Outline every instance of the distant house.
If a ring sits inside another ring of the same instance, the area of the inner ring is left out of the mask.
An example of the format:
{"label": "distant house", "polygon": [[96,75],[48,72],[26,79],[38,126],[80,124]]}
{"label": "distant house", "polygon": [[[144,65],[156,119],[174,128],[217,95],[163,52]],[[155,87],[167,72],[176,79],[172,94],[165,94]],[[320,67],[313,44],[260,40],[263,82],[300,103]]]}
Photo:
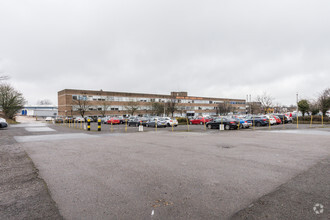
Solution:
{"label": "distant house", "polygon": [[24,106],[24,107],[21,111],[21,115],[23,115],[35,117],[56,117],[58,114],[58,107],[54,105],[26,105],[28,106]]}

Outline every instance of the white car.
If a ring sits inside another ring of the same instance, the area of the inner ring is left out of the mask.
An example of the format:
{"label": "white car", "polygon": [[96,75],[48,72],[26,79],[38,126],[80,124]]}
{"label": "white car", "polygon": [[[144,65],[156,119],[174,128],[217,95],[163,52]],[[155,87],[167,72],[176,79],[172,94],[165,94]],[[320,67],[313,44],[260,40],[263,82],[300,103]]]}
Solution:
{"label": "white car", "polygon": [[74,120],[76,123],[80,123],[85,121],[86,120],[82,117],[79,116],[74,119]]}
{"label": "white car", "polygon": [[0,128],[4,128],[8,127],[8,124],[4,118],[0,118]]}
{"label": "white car", "polygon": [[51,117],[46,117],[45,121],[50,122],[48,121],[52,121],[55,120]]}
{"label": "white car", "polygon": [[178,126],[178,121],[174,118],[175,119],[171,119],[170,117],[164,117],[164,118],[166,122],[168,127],[169,127],[176,126],[174,127]]}
{"label": "white car", "polygon": [[265,116],[268,120],[269,118],[270,124],[271,125],[276,125],[277,124],[276,119],[272,116],[268,115],[264,115],[264,118]]}

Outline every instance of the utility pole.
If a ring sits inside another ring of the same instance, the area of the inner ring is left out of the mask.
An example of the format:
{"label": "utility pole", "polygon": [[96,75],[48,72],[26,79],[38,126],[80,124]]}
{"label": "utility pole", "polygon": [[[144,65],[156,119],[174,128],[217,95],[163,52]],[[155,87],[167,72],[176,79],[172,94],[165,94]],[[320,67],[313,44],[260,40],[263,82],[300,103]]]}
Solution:
{"label": "utility pole", "polygon": [[296,109],[297,112],[297,116],[298,114],[298,93],[297,91],[296,96],[297,110]]}

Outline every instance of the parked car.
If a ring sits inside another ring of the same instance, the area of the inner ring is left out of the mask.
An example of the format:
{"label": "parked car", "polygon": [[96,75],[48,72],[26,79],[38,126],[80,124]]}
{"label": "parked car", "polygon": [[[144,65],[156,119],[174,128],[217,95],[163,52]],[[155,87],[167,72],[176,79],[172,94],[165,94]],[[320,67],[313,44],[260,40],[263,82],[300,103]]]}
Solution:
{"label": "parked car", "polygon": [[131,121],[129,120],[134,120],[138,118],[137,116],[132,116],[127,118],[127,122]]}
{"label": "parked car", "polygon": [[276,115],[271,115],[275,118],[276,122],[277,125],[282,123],[281,119]]}
{"label": "parked car", "polygon": [[66,117],[64,120],[65,123],[73,123],[74,120],[73,117]]}
{"label": "parked car", "polygon": [[110,123],[115,124],[120,124],[120,120],[118,118],[112,117],[113,118],[109,118],[107,121],[107,124],[112,124]]}
{"label": "parked car", "polygon": [[178,122],[174,117],[173,119],[169,117],[164,117],[164,119],[166,122],[168,127],[169,127],[176,126],[174,127],[178,126]]}
{"label": "parked car", "polygon": [[245,128],[249,128],[253,124],[247,121],[243,118],[238,116],[234,116],[230,117],[232,118],[237,121],[237,122],[239,125],[239,127],[240,129]]}
{"label": "parked car", "polygon": [[278,114],[277,116],[280,118],[281,122],[285,124],[288,123],[289,123],[288,118],[288,117],[283,114]]}
{"label": "parked car", "polygon": [[271,115],[264,115],[263,117],[269,118],[268,119],[271,125],[275,125],[276,123],[276,119]]}
{"label": "parked car", "polygon": [[263,126],[268,126],[269,124],[269,119],[266,118],[261,116],[248,116],[246,119],[246,121],[253,124],[254,122],[254,125],[258,127]]}
{"label": "parked car", "polygon": [[191,119],[190,119],[189,123],[192,124],[201,124],[201,125],[208,122],[212,120],[212,118],[204,117],[199,117]]}
{"label": "parked car", "polygon": [[83,117],[79,116],[75,118],[74,121],[76,123],[81,123],[85,121],[85,119]]}
{"label": "parked car", "polygon": [[90,120],[90,122],[94,122],[94,119],[88,116],[86,117],[85,118],[85,122],[89,122],[87,121]]}
{"label": "parked car", "polygon": [[59,117],[58,117],[56,118],[55,119],[55,123],[63,123],[64,122],[63,118]]}
{"label": "parked car", "polygon": [[4,128],[8,127],[8,124],[4,118],[0,118],[0,128]]}
{"label": "parked car", "polygon": [[221,118],[218,118],[212,121],[207,122],[206,124],[207,128],[212,129],[218,129],[220,128],[220,124],[223,124],[225,130],[236,129],[238,128],[238,122],[234,119],[230,118],[226,118],[225,117]]}
{"label": "parked car", "polygon": [[[289,114],[285,114],[286,118],[287,116],[288,123],[292,123],[293,122],[292,118],[292,114],[291,113]],[[298,115],[299,117],[299,114]]]}
{"label": "parked car", "polygon": [[149,120],[148,118],[143,117],[141,118],[136,118],[129,121],[128,122],[128,126],[136,126],[136,127],[140,125],[145,126],[146,126]]}
{"label": "parked car", "polygon": [[45,120],[46,122],[50,122],[54,120],[52,117],[46,117]]}
{"label": "parked car", "polygon": [[103,124],[107,124],[107,120],[108,121],[110,117],[108,116],[103,117],[101,119],[101,123]]}
{"label": "parked car", "polygon": [[167,123],[164,118],[151,118],[146,124],[147,127],[156,127],[157,124],[157,127],[166,127],[167,125]]}
{"label": "parked car", "polygon": [[122,117],[124,116],[119,116],[118,119],[120,120],[120,124],[124,124],[126,119],[127,118]]}

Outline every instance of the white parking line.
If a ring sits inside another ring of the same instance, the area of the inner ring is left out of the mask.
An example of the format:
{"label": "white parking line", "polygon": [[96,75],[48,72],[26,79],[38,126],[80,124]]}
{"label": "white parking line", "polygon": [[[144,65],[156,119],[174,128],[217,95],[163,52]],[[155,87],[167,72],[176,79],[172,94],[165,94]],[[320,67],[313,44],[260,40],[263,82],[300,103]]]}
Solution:
{"label": "white parking line", "polygon": [[28,127],[24,129],[30,132],[42,132],[53,131],[57,131],[53,129],[48,127]]}
{"label": "white parking line", "polygon": [[14,136],[14,137],[16,141],[21,143],[23,142],[27,142],[46,141],[62,140],[69,139],[75,139],[88,138],[95,137],[97,136],[80,133],[71,133],[69,134],[61,134],[43,135],[37,135],[19,136]]}
{"label": "white parking line", "polygon": [[300,129],[302,130],[279,130],[263,131],[259,131],[261,132],[265,132],[280,133],[297,134],[302,134],[307,135],[305,134],[316,135],[321,135],[330,136],[330,132],[317,130],[306,130]]}
{"label": "white parking line", "polygon": [[48,125],[45,123],[23,123],[21,124],[11,125],[11,127],[23,128],[26,127],[43,127]]}

